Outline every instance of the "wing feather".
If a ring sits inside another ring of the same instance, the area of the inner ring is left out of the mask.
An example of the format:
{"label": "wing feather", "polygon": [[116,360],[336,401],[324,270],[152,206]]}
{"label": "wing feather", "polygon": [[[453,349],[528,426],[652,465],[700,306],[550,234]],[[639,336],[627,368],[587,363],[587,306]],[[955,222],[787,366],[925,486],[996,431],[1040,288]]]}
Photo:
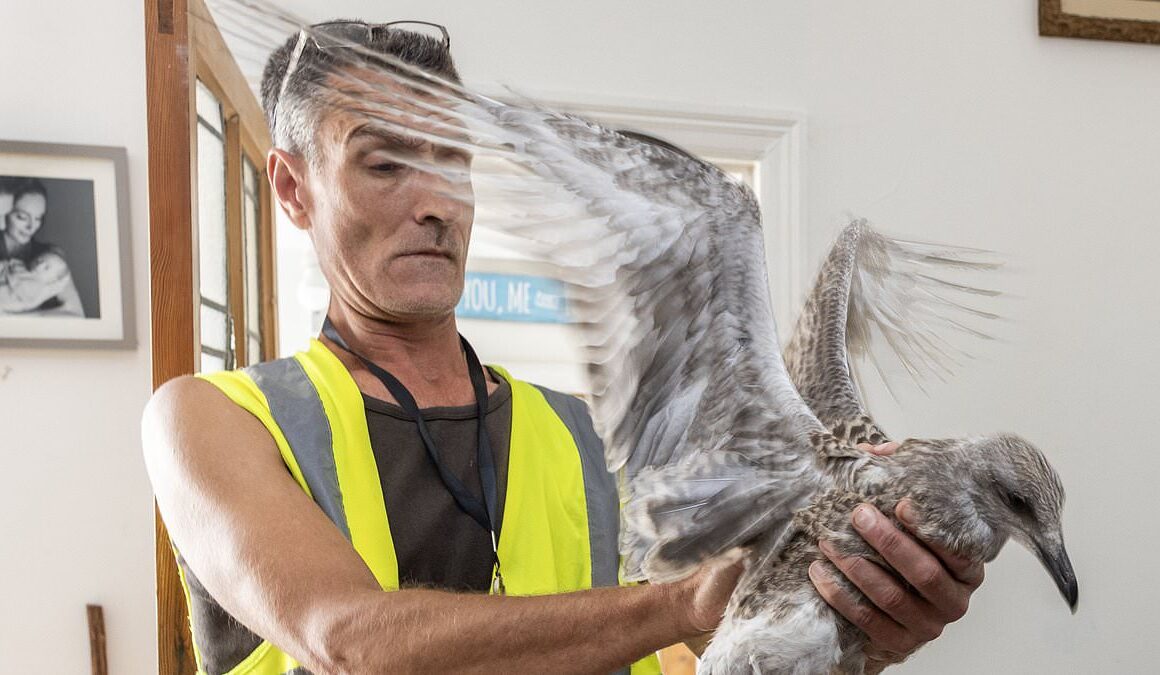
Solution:
{"label": "wing feather", "polygon": [[873,230],[865,220],[856,220],[842,230],[825,260],[784,355],[794,383],[817,417],[836,436],[847,443],[882,442],[887,438],[868,415],[851,366],[851,356],[874,358],[871,349],[872,335],[880,335],[912,376],[949,374],[952,365],[967,355],[946,339],[947,332],[962,332],[979,339],[991,339],[990,335],[962,322],[964,315],[991,320],[997,315],[962,303],[961,296],[995,297],[996,292],[943,278],[951,270],[977,271],[995,269],[997,263],[983,259],[987,252],[892,239]]}

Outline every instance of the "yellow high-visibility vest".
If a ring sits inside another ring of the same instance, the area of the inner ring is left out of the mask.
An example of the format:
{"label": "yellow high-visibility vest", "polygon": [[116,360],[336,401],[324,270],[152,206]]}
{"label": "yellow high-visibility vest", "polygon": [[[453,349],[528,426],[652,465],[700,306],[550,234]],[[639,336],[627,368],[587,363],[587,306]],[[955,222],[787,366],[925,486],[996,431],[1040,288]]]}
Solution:
{"label": "yellow high-visibility vest", "polygon": [[[506,371],[492,366],[510,383],[512,412],[504,522],[497,548],[508,595],[536,595],[568,592],[618,584],[619,501],[614,477],[605,469],[602,444],[593,430],[584,404],[577,399],[514,379]],[[375,458],[370,443],[362,394],[342,362],[319,340],[312,340],[307,352],[238,370],[199,375],[260,420],[274,438],[282,458],[294,479],[350,541],[384,590],[399,589],[399,573]],[[174,549],[187,602],[199,675],[300,675],[309,672],[292,657],[230,618],[197,580]],[[632,675],[660,672],[658,658],[654,654],[632,665]],[[217,663],[205,663],[212,650]],[[230,645],[225,655],[217,646]]]}

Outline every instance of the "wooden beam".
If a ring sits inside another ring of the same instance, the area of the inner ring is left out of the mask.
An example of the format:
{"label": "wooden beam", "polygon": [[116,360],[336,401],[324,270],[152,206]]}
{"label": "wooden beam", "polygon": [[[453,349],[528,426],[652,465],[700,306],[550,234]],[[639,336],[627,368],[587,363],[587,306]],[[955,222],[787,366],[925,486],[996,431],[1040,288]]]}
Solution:
{"label": "wooden beam", "polygon": [[86,607],[90,644],[91,666],[92,675],[108,675],[105,626],[102,606],[90,604]]}
{"label": "wooden beam", "polygon": [[[154,388],[179,375],[190,374],[195,370],[194,279],[192,234],[193,194],[193,126],[191,122],[193,76],[188,57],[189,40],[185,0],[145,0],[147,111],[149,150],[149,202],[152,380]],[[168,537],[158,512],[155,516],[156,533],[155,548],[158,623],[158,672],[162,675],[196,672],[183,594]]]}
{"label": "wooden beam", "polygon": [[211,82],[224,106],[228,105],[242,118],[243,139],[257,155],[257,159],[264,160],[265,154],[272,144],[264,115],[259,102],[233,57],[203,0],[189,0],[192,20],[196,22],[193,34],[193,43],[197,52],[199,76]]}
{"label": "wooden beam", "polygon": [[259,171],[258,184],[259,188],[260,214],[259,235],[260,251],[259,266],[261,276],[259,290],[261,300],[260,319],[262,323],[262,348],[267,359],[278,358],[279,338],[277,280],[276,232],[274,218],[274,202],[264,163],[256,165]]}
{"label": "wooden beam", "polygon": [[244,207],[240,117],[236,113],[224,118],[225,194],[225,205],[227,248],[227,294],[236,362],[226,367],[241,367],[251,362],[247,357],[248,336],[245,298],[246,264],[243,242],[243,211]]}

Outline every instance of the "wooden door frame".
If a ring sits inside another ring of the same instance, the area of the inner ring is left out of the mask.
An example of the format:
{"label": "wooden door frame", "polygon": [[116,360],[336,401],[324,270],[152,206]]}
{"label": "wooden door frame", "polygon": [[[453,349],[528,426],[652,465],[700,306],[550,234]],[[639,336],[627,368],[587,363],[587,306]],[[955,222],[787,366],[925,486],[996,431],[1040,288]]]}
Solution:
{"label": "wooden door frame", "polygon": [[[194,79],[188,59],[189,34],[187,0],[145,0],[147,109],[149,149],[149,178],[152,382],[154,390],[173,377],[193,373],[196,369],[193,220],[194,184],[192,121]],[[157,602],[158,673],[162,675],[196,672],[192,641],[186,622],[185,598],[172,590],[181,588],[179,575],[165,525],[155,507],[155,551]]]}
{"label": "wooden door frame", "polygon": [[[145,0],[145,27],[149,182],[152,382],[154,389],[173,378],[194,373],[199,366],[196,309],[199,305],[196,259],[196,138],[195,85],[199,76],[219,95],[226,93],[250,120],[256,113],[263,122],[246,130],[234,121],[234,132],[260,172],[259,195],[268,207],[261,210],[259,227],[260,291],[264,346],[270,356],[276,354],[277,336],[272,202],[265,178],[265,151],[271,146],[260,107],[210,17],[203,0]],[[197,672],[185,598],[166,527],[155,507],[158,670],[162,675]],[[236,337],[243,355],[248,342],[244,334]],[[229,175],[241,180],[240,166],[234,166]],[[191,10],[197,14],[196,25],[190,25]],[[229,217],[236,220],[241,205],[231,203],[237,213]]]}

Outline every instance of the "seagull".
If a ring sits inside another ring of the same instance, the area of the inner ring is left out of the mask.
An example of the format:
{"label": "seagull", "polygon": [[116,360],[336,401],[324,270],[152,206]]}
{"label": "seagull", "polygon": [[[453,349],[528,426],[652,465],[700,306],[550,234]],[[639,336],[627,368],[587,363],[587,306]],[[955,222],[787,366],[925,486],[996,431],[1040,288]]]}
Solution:
{"label": "seagull", "polygon": [[[667,142],[632,130],[616,130],[517,96],[502,101],[354,43],[335,50],[335,37],[326,35],[329,58],[349,61],[322,83],[324,100],[385,131],[472,154],[473,166],[399,153],[392,161],[445,179],[447,195],[478,206],[474,237],[483,234],[552,270],[566,285],[590,380],[592,421],[605,444],[608,469],[619,474],[624,494],[621,545],[623,579],[666,583],[689,575],[705,561],[742,550],[749,561],[701,665],[706,673],[861,673],[865,637],[817,596],[805,572],[812,561],[824,559],[816,545],[820,537],[833,541],[838,551],[884,562],[849,528],[849,513],[857,503],[870,502],[888,514],[904,496],[916,503],[919,535],[971,560],[991,560],[1010,537],[1038,554],[1073,608],[1078,590],[1059,527],[1064,494],[1058,477],[1037,448],[1010,433],[963,439],[907,439],[889,458],[870,455],[854,446],[889,438],[869,416],[850,369],[850,355],[867,353],[872,335],[880,335],[913,374],[942,364],[950,355],[940,329],[974,332],[955,312],[986,316],[953,298],[983,292],[947,279],[946,270],[986,268],[961,250],[890,239],[859,220],[844,229],[825,263],[783,357],[770,296],[759,205],[750,189],[715,166]],[[312,34],[314,27],[260,0],[238,0],[245,9],[263,12],[263,23]]]}
{"label": "seagull", "polygon": [[820,600],[805,572],[811,562],[821,560],[850,594],[861,595],[821,554],[816,543],[825,538],[843,556],[860,555],[890,570],[889,565],[851,528],[849,515],[859,503],[871,503],[889,515],[901,499],[910,498],[921,510],[918,534],[970,560],[991,562],[1011,537],[1039,557],[1074,612],[1079,590],[1063,541],[1061,521],[1064,492],[1058,476],[1038,449],[1015,434],[1000,434],[961,439],[906,439],[891,457],[848,452],[853,445],[889,440],[866,412],[849,369],[849,352],[868,352],[871,329],[882,332],[912,372],[920,372],[916,362],[943,354],[934,325],[963,326],[947,315],[929,311],[931,306],[973,311],[938,294],[937,289],[990,294],[984,291],[952,284],[929,274],[940,266],[991,267],[984,263],[969,263],[952,252],[885,238],[859,219],[844,228],[823,265],[785,354],[788,370],[799,391],[826,428],[847,460],[829,468],[833,481],[813,496],[809,505],[795,512],[790,528],[760,562],[748,569],[740,581],[715,639],[704,654],[701,673],[862,673],[864,634]]}

